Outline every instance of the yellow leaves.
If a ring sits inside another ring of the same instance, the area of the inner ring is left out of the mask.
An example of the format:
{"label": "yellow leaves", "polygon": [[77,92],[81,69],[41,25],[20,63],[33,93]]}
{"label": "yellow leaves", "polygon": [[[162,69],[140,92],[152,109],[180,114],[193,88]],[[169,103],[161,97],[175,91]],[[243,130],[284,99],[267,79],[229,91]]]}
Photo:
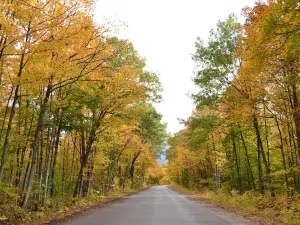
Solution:
{"label": "yellow leaves", "polygon": [[175,156],[173,156],[169,166],[170,168],[171,169],[169,170],[180,171],[185,168],[189,168],[194,166],[197,162],[196,154],[181,146],[177,146]]}
{"label": "yellow leaves", "polygon": [[205,106],[200,109],[202,110],[194,110],[192,114],[193,116],[198,117],[204,117],[213,115],[217,115],[218,113],[218,111],[207,106]]}
{"label": "yellow leaves", "polygon": [[280,177],[284,175],[288,174],[291,172],[288,170],[279,170],[270,174],[271,177]]}
{"label": "yellow leaves", "polygon": [[147,174],[151,177],[160,179],[166,175],[166,173],[164,169],[165,168],[162,168],[155,160],[154,166],[151,167],[147,169]]}

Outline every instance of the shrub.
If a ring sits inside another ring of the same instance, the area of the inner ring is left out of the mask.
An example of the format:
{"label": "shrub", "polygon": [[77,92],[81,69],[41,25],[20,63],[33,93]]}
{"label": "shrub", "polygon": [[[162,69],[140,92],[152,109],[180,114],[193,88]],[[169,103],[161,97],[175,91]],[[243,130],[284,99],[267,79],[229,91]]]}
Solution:
{"label": "shrub", "polygon": [[23,208],[19,207],[18,204],[20,196],[17,189],[16,188],[1,186],[0,184],[0,223],[7,224],[11,224],[15,222],[16,221],[22,221],[26,219],[27,215],[23,209]]}

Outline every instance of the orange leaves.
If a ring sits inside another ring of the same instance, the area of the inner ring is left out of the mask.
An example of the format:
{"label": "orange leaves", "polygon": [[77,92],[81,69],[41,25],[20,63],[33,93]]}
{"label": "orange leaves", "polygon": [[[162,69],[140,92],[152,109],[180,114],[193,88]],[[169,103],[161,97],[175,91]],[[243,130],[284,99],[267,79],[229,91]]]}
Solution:
{"label": "orange leaves", "polygon": [[155,160],[154,166],[147,169],[147,173],[150,177],[154,178],[161,179],[166,175],[165,172],[164,168],[162,168]]}
{"label": "orange leaves", "polygon": [[193,167],[197,162],[196,154],[195,153],[190,151],[184,147],[180,146],[177,146],[175,150],[175,153],[170,160],[169,167],[169,171],[174,171],[172,172],[177,173],[183,170],[184,169]]}

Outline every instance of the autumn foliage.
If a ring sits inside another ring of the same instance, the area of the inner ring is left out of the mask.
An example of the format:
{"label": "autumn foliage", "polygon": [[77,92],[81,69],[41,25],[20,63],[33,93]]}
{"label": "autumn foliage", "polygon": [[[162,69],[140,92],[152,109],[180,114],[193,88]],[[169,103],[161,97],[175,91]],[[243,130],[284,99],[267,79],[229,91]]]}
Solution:
{"label": "autumn foliage", "polygon": [[[235,16],[231,14],[226,21],[217,23],[217,28],[211,31],[207,44],[199,39],[196,43],[196,51],[192,58],[197,65],[193,82],[199,87],[199,91],[192,96],[197,106],[190,118],[185,121],[186,128],[175,135],[169,141],[170,149],[168,150],[169,170],[172,180],[188,188],[219,190],[225,190],[230,194],[230,190],[236,190],[240,194],[251,191],[257,192],[263,195],[278,196],[290,196],[290,202],[297,199],[300,192],[300,110],[299,102],[300,92],[299,80],[300,64],[300,38],[300,8],[299,1],[293,0],[282,1],[272,0],[265,2],[259,2],[252,8],[246,8],[242,11],[246,19],[245,24],[239,24]],[[299,206],[287,213],[291,216],[289,221],[299,221]]]}
{"label": "autumn foliage", "polygon": [[45,210],[50,207],[59,207],[67,198],[83,198],[96,195],[107,196],[120,189],[133,188],[141,188],[148,180],[148,169],[152,167],[156,168],[156,157],[164,146],[165,125],[161,123],[161,116],[151,104],[160,100],[161,85],[158,76],[144,69],[145,63],[136,51],[131,43],[113,36],[111,32],[113,28],[99,25],[93,21],[93,1],[85,0],[47,0],[43,1],[23,0],[5,0],[0,3],[0,179],[0,221],[15,221],[25,219],[24,209],[35,211]]}

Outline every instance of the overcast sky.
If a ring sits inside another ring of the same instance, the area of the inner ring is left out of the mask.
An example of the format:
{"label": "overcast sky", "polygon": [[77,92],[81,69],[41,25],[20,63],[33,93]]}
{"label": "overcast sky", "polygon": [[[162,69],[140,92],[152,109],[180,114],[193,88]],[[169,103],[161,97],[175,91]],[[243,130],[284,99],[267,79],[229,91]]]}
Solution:
{"label": "overcast sky", "polygon": [[104,18],[121,21],[128,25],[120,29],[119,34],[121,38],[128,39],[132,42],[139,53],[142,57],[146,58],[147,65],[147,69],[155,72],[159,74],[163,85],[163,100],[157,107],[158,111],[163,115],[163,121],[168,123],[168,132],[175,133],[184,127],[178,123],[177,118],[185,119],[190,116],[194,108],[192,100],[186,95],[195,89],[191,80],[195,65],[190,56],[195,50],[194,44],[198,36],[206,41],[210,30],[216,27],[217,21],[226,19],[230,13],[235,13],[242,22],[241,9],[245,6],[253,6],[256,0],[148,0],[98,0],[97,7],[95,14],[97,21],[103,23]]}

